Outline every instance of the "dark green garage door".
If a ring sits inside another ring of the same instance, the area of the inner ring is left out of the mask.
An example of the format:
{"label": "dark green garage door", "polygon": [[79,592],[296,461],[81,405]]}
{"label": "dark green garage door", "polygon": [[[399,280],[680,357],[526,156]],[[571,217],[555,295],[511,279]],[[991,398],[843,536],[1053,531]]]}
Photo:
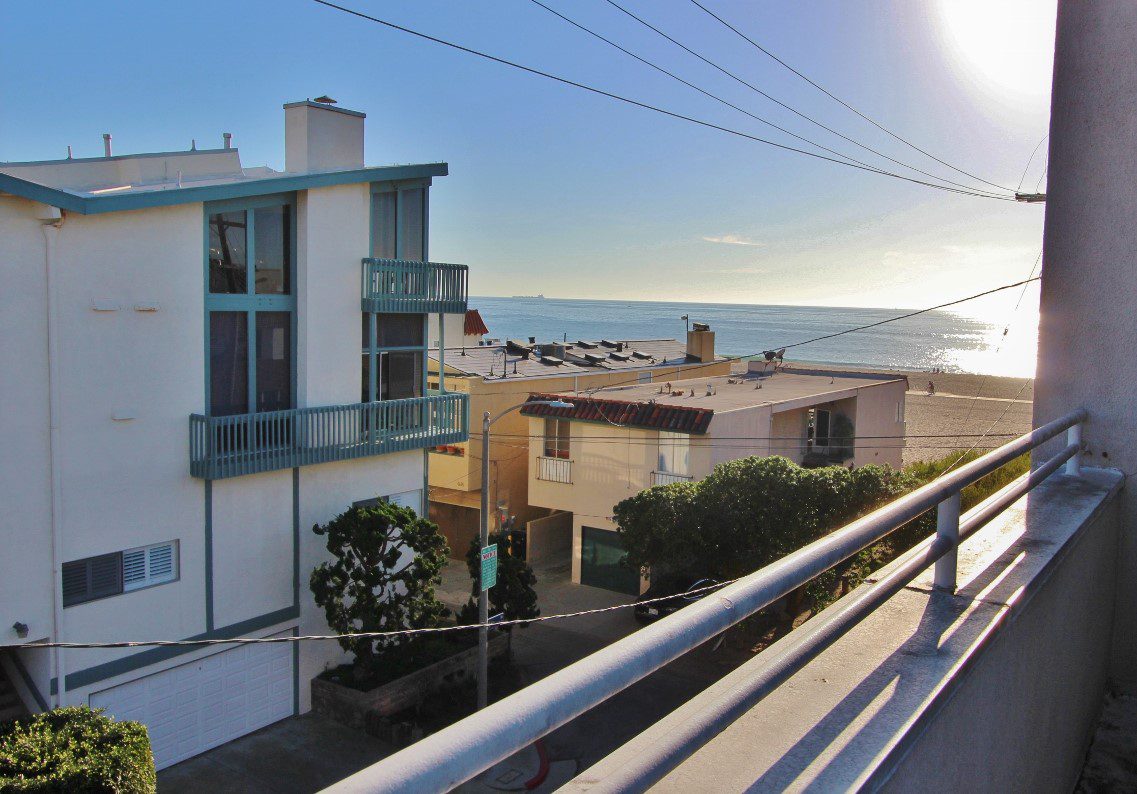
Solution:
{"label": "dark green garage door", "polygon": [[581,568],[581,580],[583,584],[638,596],[640,581],[638,574],[619,564],[626,553],[616,532],[598,528],[583,526],[582,531]]}

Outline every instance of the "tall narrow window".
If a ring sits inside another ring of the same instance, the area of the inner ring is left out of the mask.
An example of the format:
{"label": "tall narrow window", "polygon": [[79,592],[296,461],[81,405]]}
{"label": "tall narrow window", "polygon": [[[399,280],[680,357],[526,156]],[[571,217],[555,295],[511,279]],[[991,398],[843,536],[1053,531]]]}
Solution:
{"label": "tall narrow window", "polygon": [[209,216],[209,289],[210,293],[229,294],[241,294],[247,291],[247,211],[214,213]]}
{"label": "tall narrow window", "polygon": [[292,391],[290,339],[291,315],[287,312],[257,312],[256,317],[257,346],[255,379],[256,383],[255,402],[257,412],[280,410],[292,407]]}
{"label": "tall narrow window", "polygon": [[210,377],[210,414],[217,416],[248,413],[248,351],[247,316],[246,312],[215,311],[210,313],[210,346],[209,355]]}
{"label": "tall narrow window", "polygon": [[397,258],[397,192],[384,192],[372,194],[372,257],[392,259]]}
{"label": "tall narrow window", "polygon": [[553,419],[546,418],[545,423],[544,444],[546,457],[568,459],[570,448],[570,424],[567,420]]}
{"label": "tall narrow window", "polygon": [[291,222],[290,207],[285,205],[271,207],[259,208],[254,211],[255,294],[286,294],[290,293],[291,253]]}
{"label": "tall narrow window", "polygon": [[249,200],[244,207],[227,204],[207,215],[208,319],[209,413],[215,416],[279,410],[293,407],[293,366],[295,297],[293,293],[294,214],[292,202],[262,198]]}
{"label": "tall narrow window", "polygon": [[420,261],[424,259],[424,190],[419,188],[400,191],[399,198],[401,215],[400,232],[402,250],[400,256],[403,260]]}
{"label": "tall narrow window", "polygon": [[659,438],[658,471],[686,476],[690,474],[690,437],[686,434],[660,430]]}

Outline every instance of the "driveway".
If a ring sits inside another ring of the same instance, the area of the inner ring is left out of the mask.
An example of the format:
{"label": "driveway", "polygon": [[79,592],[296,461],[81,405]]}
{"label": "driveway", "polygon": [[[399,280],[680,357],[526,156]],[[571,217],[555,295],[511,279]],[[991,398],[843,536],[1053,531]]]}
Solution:
{"label": "driveway", "polygon": [[394,748],[371,736],[310,713],[289,718],[168,768],[158,773],[158,789],[161,794],[208,791],[212,794],[225,794],[229,792],[279,792],[283,794],[297,794],[317,791],[394,752]]}

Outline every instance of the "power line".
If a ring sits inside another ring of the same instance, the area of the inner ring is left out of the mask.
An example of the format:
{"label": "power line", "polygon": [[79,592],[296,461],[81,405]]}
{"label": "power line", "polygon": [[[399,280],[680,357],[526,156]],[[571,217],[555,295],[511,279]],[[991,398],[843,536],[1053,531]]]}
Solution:
{"label": "power line", "polygon": [[608,612],[621,609],[676,600],[719,589],[739,581],[743,576],[675,594],[641,601],[636,601],[599,608],[520,619],[505,620],[493,623],[478,623],[372,632],[356,632],[332,635],[313,635],[169,640],[96,642],[34,642],[11,646],[0,645],[0,648],[11,647],[24,649],[39,648],[53,648],[76,649],[199,646],[234,644],[267,644],[350,639],[374,639],[462,631],[486,628],[490,629],[516,625],[523,626],[531,624]]}
{"label": "power line", "polygon": [[1004,186],[989,181],[956,166],[934,155],[887,128],[838,97],[796,69],[700,3],[699,0],[690,0],[693,4],[770,58],[815,88],[888,135],[933,160],[959,173],[1004,191],[1010,190]]}
{"label": "power line", "polygon": [[[773,345],[765,350],[742,355],[728,356],[714,361],[695,364],[685,368],[687,372],[703,368],[719,365],[725,361],[745,360],[762,355],[769,350],[783,350],[801,346],[865,330],[963,303],[1040,280],[1040,277],[1033,277],[982,292],[974,295],[867,324],[793,343],[781,345]],[[634,380],[618,381],[582,390],[585,394],[591,394],[597,391],[631,383],[638,382],[638,378]]]}
{"label": "power line", "polygon": [[1049,133],[1041,139],[1032,152],[1025,167],[1015,192],[1017,193],[1021,191],[1022,184],[1037,152],[1042,145],[1048,138]]}
{"label": "power line", "polygon": [[326,0],[311,0],[317,4],[406,33],[413,36],[563,84],[663,115],[780,149],[852,168],[882,175],[931,188],[959,194],[996,200],[1015,201],[1013,197],[1005,197],[950,187],[917,179],[888,171],[860,165],[766,139],[755,135],[669,110],[531,67],[414,30]]}
{"label": "power line", "polygon": [[531,2],[569,24],[608,44],[640,62],[685,85],[700,93],[757,121],[780,131],[796,139],[837,156],[870,168],[876,167],[804,137],[744,109],[717,95],[705,90],[663,67],[625,48],[619,44],[557,11],[539,0],[530,0]]}
{"label": "power line", "polygon": [[668,41],[754,92],[812,124],[850,143],[902,167],[955,186],[994,195],[986,190],[947,179],[901,161],[856,140],[799,111],[696,51],[688,47],[665,32],[612,0],[605,0],[610,5],[664,38]]}

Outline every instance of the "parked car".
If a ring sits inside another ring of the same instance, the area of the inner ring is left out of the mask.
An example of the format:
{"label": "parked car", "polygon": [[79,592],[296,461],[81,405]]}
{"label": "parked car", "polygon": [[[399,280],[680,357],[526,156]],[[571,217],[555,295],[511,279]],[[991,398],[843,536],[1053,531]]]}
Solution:
{"label": "parked car", "polygon": [[[717,580],[710,578],[681,575],[664,575],[657,580],[653,579],[648,589],[637,600],[634,609],[635,618],[642,623],[649,623],[671,614],[715,591],[703,590],[699,592],[693,592],[717,584]],[[651,603],[644,603],[669,596],[676,596],[668,600]]]}

